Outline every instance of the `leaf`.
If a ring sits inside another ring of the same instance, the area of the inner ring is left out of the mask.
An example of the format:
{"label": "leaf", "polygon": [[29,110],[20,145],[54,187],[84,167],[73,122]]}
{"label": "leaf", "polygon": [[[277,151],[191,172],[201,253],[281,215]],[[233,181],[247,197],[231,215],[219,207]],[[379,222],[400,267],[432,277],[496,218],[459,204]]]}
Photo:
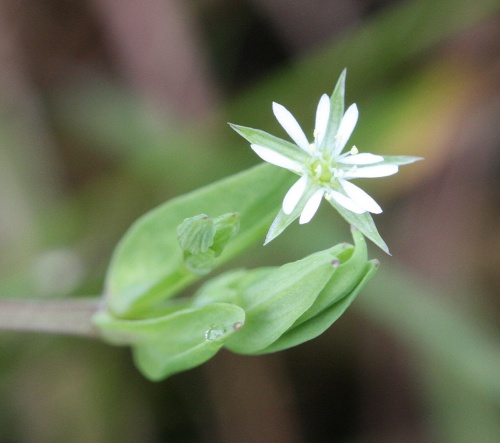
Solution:
{"label": "leaf", "polygon": [[365,240],[362,234],[357,228],[351,227],[351,231],[354,239],[354,246],[347,244],[339,244],[331,252],[337,257],[338,261],[336,270],[311,307],[294,323],[294,327],[310,319],[329,306],[348,295],[358,284],[364,276],[366,272],[366,265],[368,261],[367,249]]}
{"label": "leaf", "polygon": [[276,341],[265,349],[261,350],[258,354],[270,353],[280,351],[300,344],[317,337],[329,328],[348,308],[369,280],[373,277],[377,270],[378,261],[372,261],[365,265],[365,269],[363,273],[363,277],[348,295],[333,304],[312,318],[292,328],[284,334]]}
{"label": "leaf", "polygon": [[183,252],[179,246],[176,231],[178,225],[185,219],[201,213],[215,215],[238,211],[241,218],[239,233],[228,245],[217,260],[217,266],[227,261],[264,235],[285,193],[291,184],[294,176],[287,171],[277,169],[271,165],[263,164],[172,200],[149,212],[135,222],[119,243],[114,252],[106,280],[106,306],[116,316],[126,318],[139,317],[158,303],[175,295],[199,277],[186,269],[183,260]]}
{"label": "leaf", "polygon": [[[238,287],[236,293],[239,297],[237,303],[245,310],[246,318],[244,327],[226,343],[225,347],[236,353],[251,354],[258,352],[272,343],[277,339],[311,306],[318,295],[335,271],[332,261],[334,257],[331,249],[319,252],[298,261],[290,263],[273,270],[264,278],[255,278],[250,274],[249,280]],[[256,272],[261,273],[261,269]]]}
{"label": "leaf", "polygon": [[223,345],[238,329],[245,322],[245,312],[236,305],[221,303],[213,303],[207,306],[192,308],[180,309],[165,316],[143,320],[128,320],[116,319],[104,311],[95,315],[94,321],[106,339],[117,344],[131,344],[136,365],[145,376],[151,380],[159,380],[167,377],[175,373],[190,369],[203,363],[215,355]]}

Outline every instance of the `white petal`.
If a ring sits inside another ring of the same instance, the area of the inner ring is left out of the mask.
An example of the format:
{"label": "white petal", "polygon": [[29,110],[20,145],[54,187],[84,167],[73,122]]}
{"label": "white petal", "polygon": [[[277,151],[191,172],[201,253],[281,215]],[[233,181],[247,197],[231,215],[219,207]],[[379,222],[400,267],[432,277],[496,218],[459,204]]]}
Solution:
{"label": "white petal", "polygon": [[382,212],[382,208],[377,204],[375,200],[364,191],[362,189],[346,180],[338,180],[342,186],[347,194],[354,203],[358,206],[366,211],[377,214]]}
{"label": "white petal", "polygon": [[373,178],[389,176],[394,174],[398,172],[398,166],[394,165],[379,165],[377,166],[372,166],[360,168],[350,171],[346,171],[344,178]]}
{"label": "white petal", "polygon": [[297,205],[297,204],[304,193],[307,183],[307,176],[302,176],[289,190],[285,196],[282,204],[283,212],[287,215],[291,214]]}
{"label": "white petal", "polygon": [[332,190],[330,192],[331,199],[332,198],[338,203],[344,207],[352,212],[359,214],[366,212],[366,211],[355,204],[351,199],[336,191]]}
{"label": "white petal", "polygon": [[251,147],[258,156],[265,161],[272,164],[295,172],[300,172],[301,168],[300,164],[268,148],[255,144],[251,144]]}
{"label": "white petal", "polygon": [[323,94],[321,97],[317,107],[315,125],[315,145],[319,148],[324,137],[326,130],[329,118],[330,112],[330,100],[327,94]]}
{"label": "white petal", "polygon": [[383,161],[385,159],[381,156],[367,153],[360,154],[350,155],[338,160],[339,163],[348,164],[359,165],[363,165],[375,163]]}
{"label": "white petal", "polygon": [[289,111],[283,106],[274,102],[273,103],[273,111],[275,116],[278,121],[288,134],[295,142],[298,146],[306,152],[309,153],[309,143],[305,135],[297,121]]}
{"label": "white petal", "polygon": [[317,211],[324,195],[325,191],[324,189],[320,189],[314,193],[310,198],[304,207],[304,208],[299,219],[299,224],[304,224],[309,222],[313,217]]}
{"label": "white petal", "polygon": [[334,156],[338,156],[342,151],[351,135],[357,122],[359,114],[356,104],[352,104],[347,110],[344,115],[341,121],[336,137],[336,143],[333,154]]}

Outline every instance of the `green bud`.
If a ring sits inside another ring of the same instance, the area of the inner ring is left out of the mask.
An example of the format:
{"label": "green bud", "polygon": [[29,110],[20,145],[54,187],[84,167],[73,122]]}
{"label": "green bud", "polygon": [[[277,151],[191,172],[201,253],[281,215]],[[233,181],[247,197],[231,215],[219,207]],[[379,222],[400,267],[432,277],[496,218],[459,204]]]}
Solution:
{"label": "green bud", "polygon": [[197,275],[205,275],[212,271],[216,264],[216,259],[222,252],[231,239],[237,234],[239,227],[239,215],[236,213],[228,213],[215,218],[202,214],[185,219],[177,228],[177,235],[180,247],[183,251],[186,269]]}

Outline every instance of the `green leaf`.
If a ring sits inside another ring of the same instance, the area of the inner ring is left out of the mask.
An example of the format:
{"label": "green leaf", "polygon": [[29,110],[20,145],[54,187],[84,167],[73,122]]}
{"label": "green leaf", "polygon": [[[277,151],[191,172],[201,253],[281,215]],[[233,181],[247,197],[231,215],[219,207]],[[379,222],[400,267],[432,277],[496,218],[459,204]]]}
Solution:
{"label": "green leaf", "polygon": [[366,265],[368,261],[367,249],[365,240],[360,231],[356,228],[351,226],[351,231],[355,245],[343,244],[337,245],[331,252],[338,258],[337,269],[316,299],[313,305],[294,323],[294,327],[306,321],[315,316],[329,306],[348,295],[355,288],[366,273]]}
{"label": "green leaf", "polygon": [[246,318],[244,327],[226,343],[226,347],[236,353],[250,354],[258,352],[272,343],[282,335],[313,303],[319,293],[336,270],[331,261],[335,259],[330,249],[310,255],[303,259],[272,270],[266,277],[262,278],[262,270],[257,270],[257,277],[250,275],[249,279],[237,288],[238,299],[236,303],[245,310]]}
{"label": "green leaf", "polygon": [[348,295],[334,303],[310,319],[289,330],[276,341],[265,349],[261,350],[259,354],[269,353],[287,349],[317,337],[325,331],[344,313],[367,283],[374,275],[377,271],[378,267],[378,261],[374,260],[365,264],[363,277]]}
{"label": "green leaf", "polygon": [[339,78],[330,99],[330,111],[329,120],[324,138],[323,139],[321,148],[326,147],[325,152],[331,153],[335,144],[335,137],[338,131],[338,129],[344,113],[345,79],[346,81],[346,69],[344,69]]}
{"label": "green leaf", "polygon": [[98,313],[94,318],[94,322],[100,329],[103,335],[107,340],[116,344],[131,344],[136,365],[143,374],[151,380],[160,380],[178,372],[190,369],[203,363],[215,355],[223,345],[239,328],[245,322],[245,312],[239,307],[234,305],[222,303],[214,303],[207,306],[183,309],[183,305],[176,311],[164,316],[145,320],[127,320],[117,319],[105,312]]}
{"label": "green leaf", "polygon": [[308,155],[304,151],[294,144],[265,132],[261,130],[250,128],[229,123],[230,127],[251,143],[266,147],[276,152],[281,154],[290,159],[298,162],[298,163],[303,164],[308,157]]}
{"label": "green leaf", "polygon": [[399,156],[391,156],[385,155],[381,157],[385,158],[384,159],[384,164],[397,165],[405,165],[420,161],[425,159],[421,157],[407,156],[403,155]]}
{"label": "green leaf", "polygon": [[185,219],[201,213],[212,214],[220,214],[238,212],[241,218],[239,233],[228,245],[217,260],[217,265],[224,263],[264,235],[269,226],[277,208],[281,205],[283,196],[292,183],[293,175],[287,171],[278,169],[271,165],[263,164],[172,200],[151,211],[135,222],[119,243],[113,255],[106,279],[106,307],[116,316],[126,318],[138,317],[154,307],[158,303],[175,295],[199,277],[186,269],[184,265],[183,252],[179,246],[176,231],[179,224]]}

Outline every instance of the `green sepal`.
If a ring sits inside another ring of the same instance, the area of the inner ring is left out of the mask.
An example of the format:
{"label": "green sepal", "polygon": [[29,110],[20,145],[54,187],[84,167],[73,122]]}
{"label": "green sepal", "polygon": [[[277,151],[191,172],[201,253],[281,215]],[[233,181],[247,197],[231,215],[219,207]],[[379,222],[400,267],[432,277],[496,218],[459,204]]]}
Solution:
{"label": "green sepal", "polygon": [[270,242],[278,236],[295,220],[300,216],[305,206],[311,197],[316,191],[318,188],[315,186],[307,186],[304,193],[295,207],[293,211],[289,214],[285,214],[282,208],[280,210],[272,223],[266,236],[264,246]]}
{"label": "green sepal", "polygon": [[330,110],[329,119],[324,137],[323,138],[320,149],[324,149],[326,146],[325,152],[331,153],[336,143],[335,141],[335,137],[338,131],[344,112],[346,69],[344,69],[341,74],[337,82],[333,92],[330,98]]}
{"label": "green sepal", "polygon": [[268,148],[292,160],[294,160],[300,164],[303,164],[308,157],[306,153],[296,145],[290,142],[277,137],[264,131],[229,123],[230,127],[252,144],[254,144]]}
{"label": "green sepal", "polygon": [[411,164],[418,161],[424,160],[425,159],[421,157],[409,156],[402,155],[398,156],[383,155],[383,164],[382,162],[379,164],[396,165],[404,165]]}
{"label": "green sepal", "polygon": [[198,366],[214,356],[223,345],[239,328],[245,322],[245,313],[241,308],[233,304],[215,303],[200,307],[187,307],[187,304],[182,303],[174,306],[173,312],[163,316],[149,319],[137,320],[128,320],[118,319],[104,311],[95,315],[93,321],[107,341],[116,344],[131,345],[136,366],[150,380],[160,380],[182,371]]}
{"label": "green sepal", "polygon": [[365,212],[361,214],[357,214],[345,208],[341,205],[337,203],[334,199],[330,199],[329,202],[348,223],[358,228],[361,233],[385,252],[391,256],[388,247],[380,235],[376,227],[370,212]]}

